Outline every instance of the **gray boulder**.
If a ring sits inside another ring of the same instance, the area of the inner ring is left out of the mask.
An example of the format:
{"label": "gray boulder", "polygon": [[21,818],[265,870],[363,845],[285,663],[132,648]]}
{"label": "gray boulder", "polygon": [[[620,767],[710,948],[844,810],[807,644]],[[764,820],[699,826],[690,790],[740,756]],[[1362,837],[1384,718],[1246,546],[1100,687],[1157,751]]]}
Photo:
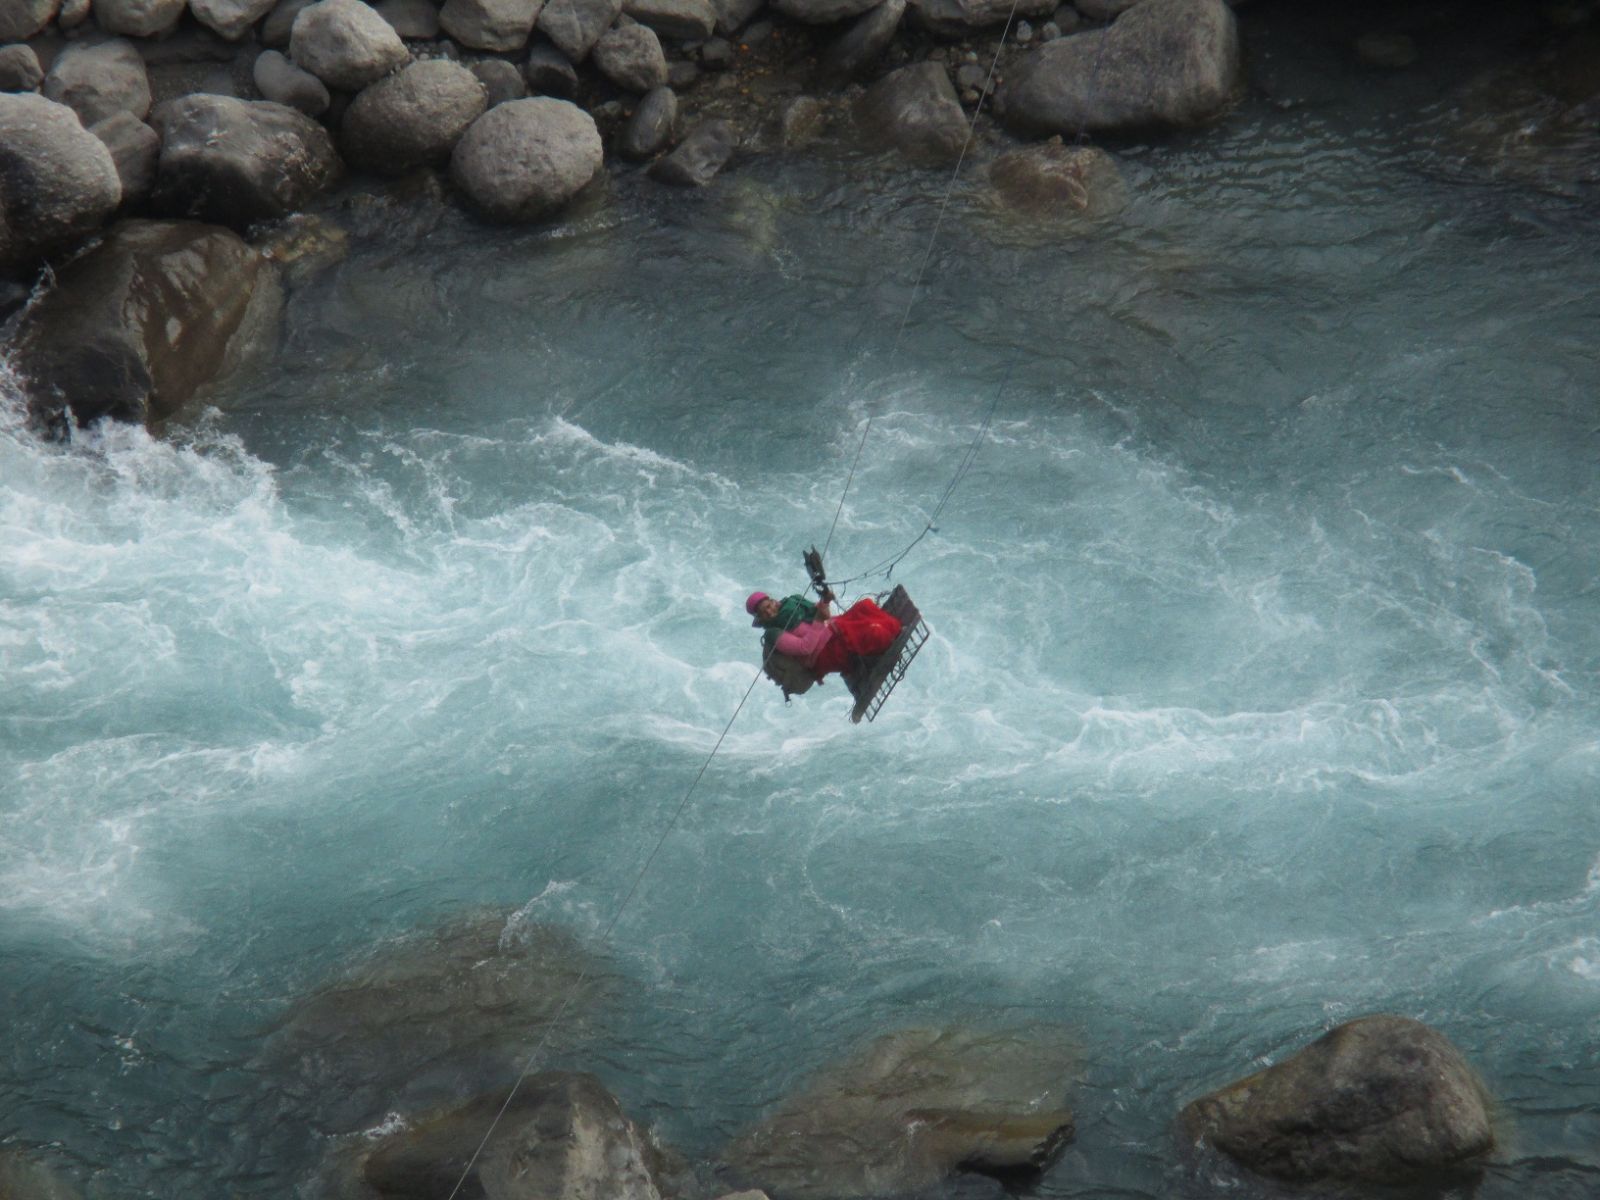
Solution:
{"label": "gray boulder", "polygon": [[734,126],[726,120],[714,118],[700,123],[687,135],[672,153],[654,162],[649,172],[651,178],[673,186],[700,187],[709,183],[727,162],[739,144],[739,135]]}
{"label": "gray boulder", "polygon": [[574,64],[583,61],[601,37],[615,22],[622,11],[623,0],[548,0],[539,13],[535,26]]}
{"label": "gray boulder", "polygon": [[408,1198],[449,1194],[468,1172],[473,1155],[492,1122],[495,1127],[470,1173],[471,1194],[494,1200],[523,1200],[533,1197],[603,1198],[607,1200],[661,1200],[656,1180],[660,1157],[646,1133],[627,1117],[616,1100],[593,1075],[547,1071],[527,1078],[496,1123],[495,1119],[508,1097],[495,1092],[381,1140],[367,1157],[362,1172],[366,1183],[382,1197]]}
{"label": "gray boulder", "polygon": [[623,157],[638,161],[654,157],[671,142],[677,117],[678,105],[676,96],[670,87],[663,86],[651,90],[643,96],[624,130],[618,150]]}
{"label": "gray boulder", "polygon": [[810,24],[832,24],[859,16],[874,7],[878,0],[772,0],[772,8],[783,15],[795,20]]}
{"label": "gray boulder", "polygon": [[1056,1102],[1077,1061],[1069,1039],[1057,1030],[982,1031],[962,1029],[913,1029],[881,1037],[855,1057],[829,1069],[728,1147],[724,1157],[739,1178],[792,1200],[848,1200],[852,1198],[936,1193],[946,1178],[967,1170],[1012,1177],[1039,1173],[1074,1135],[1073,1116]]}
{"label": "gray boulder", "polygon": [[1074,0],[1073,7],[1085,17],[1095,21],[1106,22],[1114,20],[1124,12],[1140,2],[1140,0]]}
{"label": "gray boulder", "polygon": [[624,11],[629,17],[653,29],[661,37],[680,42],[701,42],[711,37],[716,28],[717,14],[710,0],[625,0]]}
{"label": "gray boulder", "polygon": [[156,106],[150,121],[163,139],[154,201],[165,211],[240,228],[260,220],[281,216],[302,207],[336,182],[343,170],[328,133],[320,124],[290,107],[266,101],[247,101],[211,94],[193,94]]}
{"label": "gray boulder", "polygon": [[297,65],[321,79],[329,87],[356,92],[408,61],[410,55],[393,27],[361,0],[318,0],[297,13],[290,33],[289,56]]}
{"label": "gray boulder", "polygon": [[0,269],[30,265],[45,255],[67,247],[99,227],[121,202],[121,187],[114,160],[102,142],[84,129],[74,111],[35,94],[0,94],[0,221]]}
{"label": "gray boulder", "polygon": [[37,92],[43,81],[44,75],[36,52],[31,46],[18,44],[0,47],[0,92]]}
{"label": "gray boulder", "polygon": [[483,87],[488,107],[527,96],[528,90],[522,71],[515,65],[502,59],[484,59],[469,64],[469,69]]}
{"label": "gray boulder", "polygon": [[80,424],[104,417],[149,425],[179,411],[201,388],[239,364],[249,346],[260,344],[282,306],[274,270],[259,253],[227,229],[184,222],[127,221],[115,227],[99,245],[59,270],[55,284],[28,312],[16,337],[16,363],[36,387],[30,403],[36,417],[48,424],[68,409]]}
{"label": "gray boulder", "polygon": [[1391,1014],[1360,1018],[1337,1027],[1294,1056],[1187,1105],[1179,1117],[1186,1138],[1207,1143],[1260,1174],[1293,1182],[1342,1181],[1370,1184],[1411,1184],[1473,1167],[1494,1147],[1490,1102],[1483,1085],[1457,1049],[1440,1034],[1417,1021]]}
{"label": "gray boulder", "polygon": [[623,90],[642,93],[667,84],[667,64],[659,38],[649,27],[638,24],[616,26],[602,36],[592,49],[592,57],[595,67],[609,80]]}
{"label": "gray boulder", "polygon": [[86,22],[92,16],[92,0],[63,0],[61,7],[56,16],[57,28],[63,32],[74,30]]}
{"label": "gray boulder", "polygon": [[457,145],[451,159],[450,176],[485,217],[504,222],[534,221],[552,214],[574,198],[599,171],[604,156],[599,133],[591,116],[571,103],[547,97],[534,97],[499,105],[474,121]]}
{"label": "gray boulder", "polygon": [[66,47],[56,58],[43,82],[43,94],[48,98],[72,108],[86,127],[119,112],[127,112],[140,120],[150,112],[151,90],[144,63],[134,46],[124,38],[96,44],[75,43]]}
{"label": "gray boulder", "polygon": [[578,78],[575,67],[561,51],[552,46],[535,46],[530,52],[523,68],[523,75],[529,87],[536,93],[564,98],[569,98],[577,94]]}
{"label": "gray boulder", "polygon": [[765,0],[712,0],[717,13],[716,32],[723,37],[731,37],[744,28],[763,6]]}
{"label": "gray boulder", "polygon": [[100,29],[109,34],[140,37],[155,37],[168,32],[176,26],[187,6],[187,0],[93,0],[93,14]]}
{"label": "gray boulder", "polygon": [[1023,56],[1013,67],[997,97],[1006,122],[1016,130],[1033,134],[1136,131],[1187,127],[1213,120],[1231,105],[1243,87],[1242,63],[1236,22],[1225,0],[1143,0],[1109,27],[1049,42]]}
{"label": "gray boulder", "polygon": [[268,49],[258,55],[253,66],[253,79],[256,87],[264,99],[293,108],[311,117],[319,117],[329,109],[332,97],[326,85],[315,76],[297,66],[278,50]]}
{"label": "gray boulder", "polygon": [[398,176],[424,166],[444,166],[464,132],[488,107],[485,89],[471,70],[459,64],[441,59],[415,63],[361,91],[346,111],[341,128],[340,145],[349,163],[379,174]]}
{"label": "gray boulder", "polygon": [[60,0],[7,0],[6,4],[0,6],[0,42],[23,41],[39,33],[56,15],[60,6]]}
{"label": "gray boulder", "polygon": [[447,0],[440,14],[440,23],[445,32],[469,49],[497,52],[518,51],[526,45],[542,6],[542,0]]}
{"label": "gray boulder", "polygon": [[300,12],[317,0],[280,0],[259,27],[258,38],[263,46],[283,50],[287,49],[290,43],[293,24]]}
{"label": "gray boulder", "polygon": [[907,7],[906,0],[882,0],[877,6],[856,20],[847,31],[829,45],[820,63],[823,77],[833,82],[846,82],[862,77],[875,66],[887,49],[900,25]]}
{"label": "gray boulder", "polygon": [[1084,217],[1095,219],[1114,214],[1127,205],[1126,187],[1114,160],[1104,151],[1094,146],[1066,145],[1058,135],[1044,143],[1011,151],[997,157],[989,167],[989,180],[1002,206],[1027,218]]}
{"label": "gray boulder", "polygon": [[111,154],[121,183],[123,204],[133,203],[146,197],[152,189],[156,174],[161,141],[154,129],[128,112],[117,112],[90,127],[89,131],[104,143]]}
{"label": "gray boulder", "polygon": [[895,149],[911,160],[925,164],[953,163],[961,154],[968,134],[968,123],[944,66],[937,62],[924,62],[901,68],[873,84],[857,104],[854,117],[867,136],[879,145]]}
{"label": "gray boulder", "polygon": [[404,40],[429,40],[438,36],[441,29],[439,9],[434,0],[381,0],[374,8],[396,31]]}
{"label": "gray boulder", "polygon": [[[964,38],[981,31],[1003,27],[1013,12],[1011,0],[911,0],[911,7],[917,25],[945,38]],[[1015,10],[1017,19],[1034,19],[1050,16],[1057,7],[1053,0],[1018,0]]]}
{"label": "gray boulder", "polygon": [[190,0],[190,9],[199,22],[230,42],[242,39],[275,6],[276,0]]}

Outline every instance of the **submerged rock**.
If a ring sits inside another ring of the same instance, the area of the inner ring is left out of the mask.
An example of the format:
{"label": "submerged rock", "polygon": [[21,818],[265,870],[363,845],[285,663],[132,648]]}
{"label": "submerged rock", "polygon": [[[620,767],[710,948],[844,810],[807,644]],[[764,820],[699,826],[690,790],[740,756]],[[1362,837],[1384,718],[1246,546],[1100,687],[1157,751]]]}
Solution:
{"label": "submerged rock", "polygon": [[1225,0],[1144,0],[1120,16],[1110,27],[1048,42],[1017,60],[996,97],[1008,126],[1026,133],[1134,132],[1187,127],[1214,120],[1232,104],[1243,87],[1242,61],[1236,22]]}
{"label": "submerged rock", "polygon": [[0,268],[24,266],[65,247],[98,228],[121,202],[121,182],[111,153],[101,141],[83,127],[73,110],[31,93],[0,94],[0,209]]}
{"label": "submerged rock", "polygon": [[155,202],[166,211],[241,228],[259,220],[280,216],[299,208],[333,184],[342,173],[342,164],[325,129],[306,115],[280,104],[198,93],[156,106],[150,122],[162,137]]}
{"label": "submerged rock", "polygon": [[1126,187],[1112,157],[1098,147],[1066,145],[1058,135],[1039,145],[1026,147],[1001,155],[989,166],[988,177],[1001,206],[1031,219],[1078,216],[1095,219],[1120,211],[1127,203]]}
{"label": "submerged rock", "polygon": [[[411,1128],[383,1139],[368,1155],[361,1171],[367,1184],[381,1196],[406,1200],[452,1195],[465,1174],[472,1194],[495,1200],[531,1200],[536,1197],[593,1200],[661,1200],[656,1178],[661,1158],[645,1132],[626,1116],[616,1098],[592,1075],[566,1072],[544,1072],[525,1079],[496,1123],[510,1089],[487,1094],[461,1107],[420,1121]],[[482,1143],[482,1152],[468,1174],[469,1164]]]}
{"label": "submerged rock", "polygon": [[15,360],[20,372],[33,383],[30,405],[37,419],[50,425],[66,410],[81,424],[103,417],[141,424],[155,423],[178,412],[201,388],[231,371],[270,336],[282,305],[276,274],[263,256],[228,229],[186,222],[128,221],[114,227],[99,245],[60,269],[54,285],[28,311],[17,334]]}
{"label": "submerged rock", "polygon": [[649,170],[650,177],[660,182],[682,187],[702,187],[709,183],[727,162],[739,144],[739,133],[729,121],[713,118],[699,123],[669,155],[656,161]]}
{"label": "submerged rock", "polygon": [[565,933],[496,913],[471,916],[385,945],[291,1009],[267,1041],[266,1061],[286,1077],[285,1088],[305,1100],[309,1113],[323,1125],[342,1130],[358,1129],[398,1105],[413,1108],[457,1100],[482,1088],[484,1080],[511,1077],[534,1043],[547,1036],[552,1047],[569,1047],[581,1039],[589,1012],[608,987],[608,974]]}
{"label": "submerged rock", "polygon": [[768,1120],[733,1143],[724,1156],[737,1175],[775,1194],[800,1200],[830,1200],[911,1193],[932,1188],[944,1177],[963,1169],[1006,1176],[1041,1171],[1073,1134],[1073,1116],[1049,1099],[1060,1095],[1076,1066],[1076,1053],[1057,1034],[960,1030],[909,1030],[878,1039],[858,1058],[825,1072],[803,1093],[788,1100]]}
{"label": "submerged rock", "polygon": [[1018,0],[1014,11],[1011,0],[911,0],[911,7],[917,25],[943,37],[964,38],[983,31],[1001,29],[1014,14],[1017,19],[1049,17],[1058,7],[1052,0]]}
{"label": "submerged rock", "polygon": [[1179,1117],[1185,1137],[1207,1143],[1262,1175],[1299,1182],[1331,1180],[1379,1184],[1415,1183],[1477,1165],[1494,1146],[1487,1091],[1459,1051],[1440,1034],[1414,1019],[1380,1014],[1342,1024],[1290,1058],[1187,1105]]}
{"label": "submerged rock", "polygon": [[0,1150],[0,1196],[8,1200],[80,1200],[80,1193],[53,1170],[42,1162],[17,1149]]}

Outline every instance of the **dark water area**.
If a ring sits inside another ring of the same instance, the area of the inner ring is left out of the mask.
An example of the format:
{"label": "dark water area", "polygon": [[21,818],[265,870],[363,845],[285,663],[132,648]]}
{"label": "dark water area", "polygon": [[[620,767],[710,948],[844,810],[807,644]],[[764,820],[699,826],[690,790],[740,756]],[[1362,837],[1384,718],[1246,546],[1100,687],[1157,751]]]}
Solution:
{"label": "dark water area", "polygon": [[[1480,1183],[1444,1193],[1483,1199],[1592,1196],[1600,1166],[1600,934],[1597,334],[1593,158],[1580,123],[1480,120],[1473,83],[1547,49],[1547,17],[1515,7],[1321,10],[1255,3],[1242,10],[1254,89],[1217,128],[1117,150],[1131,204],[1095,226],[1018,222],[992,204],[978,159],[954,182],[826,143],[805,157],[747,159],[700,194],[668,193],[628,174],[558,225],[495,231],[451,213],[351,202],[330,214],[352,229],[350,257],[291,294],[282,354],[160,437],[106,428],[66,452],[33,441],[10,394],[0,428],[0,1006],[0,1139],[37,1150],[92,1197],[335,1195],[328,1165],[426,1105],[509,1079],[547,1035],[540,1061],[592,1069],[704,1175],[727,1143],[824,1069],[887,1031],[944,1026],[1048,1029],[1074,1047],[1059,1084],[1079,1134],[1033,1191],[1041,1197],[1277,1196],[1276,1190],[1185,1155],[1171,1127],[1178,1107],[1356,1015],[1390,1010],[1426,1020],[1460,1046],[1500,1101],[1503,1143]],[[799,552],[825,539],[867,421],[872,421],[828,557],[839,575],[876,563],[915,539],[992,408],[979,455],[931,533],[898,569],[935,634],[878,722],[854,727],[836,683],[787,706],[755,673],[744,594],[800,588]],[[503,1021],[447,1004],[474,962],[527,953],[551,987],[524,989],[511,968],[490,993]],[[1400,72],[1363,66],[1350,42],[1376,24],[1405,22],[1421,57]],[[327,986],[378,977],[375,1003],[329,1006]],[[591,965],[574,1012],[548,1024],[577,964]],[[918,1194],[998,1197],[998,1184],[965,1178]]]}

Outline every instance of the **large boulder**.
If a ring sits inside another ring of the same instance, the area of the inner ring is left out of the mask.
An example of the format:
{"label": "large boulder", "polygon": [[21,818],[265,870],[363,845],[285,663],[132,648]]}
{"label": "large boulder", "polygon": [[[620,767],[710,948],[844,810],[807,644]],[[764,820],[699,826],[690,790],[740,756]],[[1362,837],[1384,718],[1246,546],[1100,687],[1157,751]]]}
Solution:
{"label": "large boulder", "polygon": [[342,164],[324,127],[300,112],[268,101],[247,101],[211,94],[193,94],[156,106],[150,121],[163,139],[154,201],[165,211],[241,228],[260,220],[281,216],[300,208],[335,183],[342,173]]}
{"label": "large boulder", "polygon": [[487,108],[486,90],[470,69],[455,62],[443,59],[415,63],[361,91],[345,113],[339,142],[349,163],[375,173],[398,176],[423,166],[444,166],[464,132]]}
{"label": "large boulder", "polygon": [[[613,985],[606,967],[564,931],[496,911],[468,913],[434,929],[420,930],[380,944],[295,1004],[263,1043],[263,1063],[310,1124],[344,1133],[368,1128],[387,1113],[435,1106],[462,1081],[515,1073],[527,1056],[527,1030],[543,1029],[553,1052],[567,1055],[587,1034],[592,1010]],[[412,303],[436,312],[441,296],[432,286],[416,292],[407,273],[390,264],[370,274],[372,312],[405,312]],[[394,204],[378,202],[372,213],[389,235],[408,245],[432,226],[415,224],[421,210],[413,194]]]}
{"label": "large boulder", "polygon": [[859,16],[874,7],[880,0],[772,0],[772,7],[783,15],[795,20],[810,24],[832,24]]}
{"label": "large boulder", "polygon": [[274,270],[264,257],[228,229],[185,222],[127,221],[113,228],[100,245],[61,268],[52,287],[28,311],[17,334],[15,363],[33,386],[32,404],[36,417],[48,422],[68,410],[80,424],[104,417],[139,423],[153,423],[174,414],[204,386],[232,368],[271,329],[282,304]]}
{"label": "large boulder", "polygon": [[924,164],[952,163],[960,157],[968,135],[968,122],[943,64],[932,61],[914,64],[891,73],[871,86],[855,107],[856,120],[868,137],[880,145],[894,148],[912,160]]}
{"label": "large boulder", "polygon": [[623,0],[547,0],[536,21],[536,27],[573,63],[581,63],[622,12]]}
{"label": "large boulder", "polygon": [[527,43],[542,6],[542,0],[446,0],[438,18],[444,31],[468,48],[493,52],[519,51]]}
{"label": "large boulder", "polygon": [[321,79],[329,87],[355,92],[380,78],[409,60],[410,55],[395,29],[362,0],[318,0],[297,13],[291,29],[289,56],[296,64]]}
{"label": "large boulder", "polygon": [[187,6],[187,0],[94,0],[93,11],[96,22],[103,31],[111,34],[142,37],[155,37],[168,32],[176,26]]}
{"label": "large boulder", "polygon": [[274,8],[277,0],[190,0],[190,8],[197,20],[224,38],[232,41],[241,39],[264,17]]}
{"label": "large boulder", "polygon": [[366,1183],[381,1196],[402,1200],[451,1194],[464,1178],[470,1180],[471,1193],[493,1200],[526,1200],[533,1197],[562,1197],[574,1200],[659,1200],[660,1155],[645,1132],[625,1115],[617,1099],[592,1075],[551,1071],[529,1076],[509,1099],[504,1092],[492,1093],[381,1140],[366,1158],[362,1171]]}
{"label": "large boulder", "polygon": [[67,247],[99,227],[120,204],[122,192],[116,165],[104,143],[84,129],[73,110],[31,93],[0,94],[0,268],[26,267],[45,255]]}
{"label": "large boulder", "polygon": [[681,42],[703,42],[712,36],[716,27],[717,13],[710,0],[625,0],[624,10],[629,17],[653,29],[662,37]]}
{"label": "large boulder", "polygon": [[0,5],[0,43],[26,40],[40,32],[55,17],[60,6],[60,0],[6,0],[6,4]]}
{"label": "large boulder", "polygon": [[882,0],[874,8],[856,20],[847,31],[830,44],[823,56],[820,65],[824,78],[836,82],[845,82],[861,77],[874,67],[887,49],[900,25],[907,7],[906,0]]}
{"label": "large boulder", "polygon": [[1107,28],[1054,40],[1025,55],[1013,66],[996,98],[1005,120],[1015,130],[1036,134],[1128,133],[1195,126],[1215,119],[1233,103],[1243,88],[1242,60],[1236,23],[1226,0],[1142,0]]}
{"label": "large boulder", "polygon": [[656,33],[646,25],[630,24],[613,28],[599,39],[592,51],[594,66],[610,81],[623,90],[644,93],[667,83],[668,70],[664,52]]}
{"label": "large boulder", "polygon": [[551,215],[575,197],[599,171],[604,156],[599,133],[591,116],[571,103],[547,96],[511,101],[491,109],[473,123],[457,145],[450,162],[451,178],[487,218],[505,222],[533,221]]}
{"label": "large boulder", "polygon": [[43,94],[48,98],[72,108],[86,128],[118,112],[127,112],[139,120],[148,115],[151,105],[151,89],[143,60],[132,44],[123,38],[95,44],[75,43],[69,45],[58,54],[43,82]]}
{"label": "large boulder", "polygon": [[1299,1182],[1342,1181],[1369,1184],[1408,1184],[1450,1174],[1478,1163],[1494,1146],[1489,1097],[1479,1079],[1457,1049],[1440,1034],[1417,1021],[1389,1014],[1360,1018],[1337,1027],[1294,1056],[1187,1105],[1179,1120],[1188,1139],[1209,1144],[1262,1175]]}
{"label": "large boulder", "polygon": [[654,180],[676,186],[687,187],[704,187],[720,171],[739,144],[739,133],[729,121],[713,117],[698,124],[670,154],[652,164],[649,173]]}
{"label": "large boulder", "polygon": [[[940,36],[950,38],[965,38],[981,31],[1003,27],[1013,15],[1012,0],[910,0],[910,5],[916,24]],[[1053,0],[1017,0],[1014,16],[1021,19],[1036,19],[1050,16],[1058,7]]]}
{"label": "large boulder", "polygon": [[734,1140],[724,1157],[738,1177],[791,1200],[850,1200],[857,1197],[934,1193],[944,1178],[964,1169],[1009,1177],[1040,1172],[1074,1135],[1074,1118],[1055,1101],[1069,1081],[1078,1059],[1070,1041],[1055,1030],[991,1032],[961,1029],[917,1029],[881,1037],[858,1056],[824,1071],[804,1092],[789,1099],[761,1124]]}

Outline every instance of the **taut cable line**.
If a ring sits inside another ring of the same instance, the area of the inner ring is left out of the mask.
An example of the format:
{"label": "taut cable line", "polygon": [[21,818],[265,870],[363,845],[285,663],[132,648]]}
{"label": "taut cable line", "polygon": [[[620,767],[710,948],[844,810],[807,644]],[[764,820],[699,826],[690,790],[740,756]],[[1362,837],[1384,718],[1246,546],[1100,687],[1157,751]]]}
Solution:
{"label": "taut cable line", "polygon": [[[601,934],[600,949],[605,949],[623,915],[636,895],[667,839],[678,825],[700,783],[766,669],[774,651],[769,649],[724,727],[646,857]],[[942,228],[952,192],[975,136],[976,125],[992,87],[1000,56],[1014,21],[1019,0],[1013,0],[956,163],[942,197],[936,219],[898,325],[889,360],[896,360],[913,305]],[[513,1085],[463,1169],[447,1200],[455,1200],[525,1081],[548,1046],[551,1033],[561,1021],[590,972],[587,962],[563,997],[535,1047],[526,1058]],[[921,533],[897,555],[886,561],[888,570],[902,560],[934,526],[956,486],[965,477],[989,428],[995,410],[1012,372],[1009,367],[974,436]],[[830,545],[875,415],[869,414],[827,537],[824,553]],[[883,563],[866,574],[883,568]]]}

